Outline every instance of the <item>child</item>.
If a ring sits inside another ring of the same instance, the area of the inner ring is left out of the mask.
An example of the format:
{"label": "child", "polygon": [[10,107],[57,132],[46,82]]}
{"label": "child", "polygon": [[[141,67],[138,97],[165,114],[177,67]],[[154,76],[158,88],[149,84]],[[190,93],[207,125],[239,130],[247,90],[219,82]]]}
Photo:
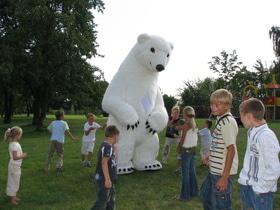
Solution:
{"label": "child", "polygon": [[195,112],[193,108],[187,105],[183,110],[183,115],[185,123],[182,127],[182,132],[183,130],[182,136],[180,142],[178,146],[178,150],[181,154],[181,162],[182,181],[181,194],[177,199],[181,201],[187,201],[194,197],[198,195],[198,187],[195,169],[195,152],[197,144],[197,138],[198,140],[196,124],[194,119],[195,115]]}
{"label": "child", "polygon": [[9,151],[10,159],[8,169],[8,175],[7,188],[6,192],[7,194],[10,198],[10,202],[15,205],[17,205],[19,200],[20,200],[16,195],[19,189],[21,173],[21,168],[22,160],[27,157],[27,153],[23,153],[22,150],[21,146],[18,141],[21,139],[22,135],[22,129],[19,127],[15,126],[6,130],[4,138],[8,143],[9,141]]}
{"label": "child", "polygon": [[58,159],[56,164],[56,168],[57,172],[62,172],[63,164],[63,157],[65,133],[70,136],[73,140],[78,140],[78,138],[74,137],[69,130],[69,127],[66,121],[64,121],[64,112],[62,111],[56,111],[55,114],[56,120],[52,121],[48,127],[47,129],[48,129],[51,134],[51,138],[50,139],[51,141],[49,147],[47,160],[45,166],[45,170],[47,173],[50,169],[50,165],[53,154],[55,152],[57,153]]}
{"label": "child", "polygon": [[243,102],[242,102],[239,109],[242,122],[247,129],[248,127],[247,146],[244,160],[243,167],[240,173],[238,181],[241,186],[240,193],[242,204],[242,209],[263,210],[273,210],[273,195],[277,190],[277,181],[280,175],[280,167],[278,155],[280,150],[278,139],[272,130],[268,126],[264,120],[265,108],[262,102],[259,99],[251,98]]}
{"label": "child", "polygon": [[97,183],[98,189],[97,199],[94,205],[91,209],[94,210],[103,210],[107,209],[114,210],[115,208],[115,183],[117,176],[117,167],[115,158],[115,154],[114,147],[117,142],[119,134],[119,130],[115,126],[111,125],[106,128],[105,133],[105,140],[102,144],[99,149],[97,165],[95,179]]}
{"label": "child", "polygon": [[232,187],[230,175],[237,174],[238,162],[238,157],[236,145],[236,138],[238,133],[238,129],[237,124],[234,118],[230,112],[232,101],[232,94],[228,91],[224,89],[219,89],[212,93],[210,99],[210,104],[213,115],[217,116],[217,122],[212,134],[213,138],[210,149],[210,153],[209,157],[204,159],[202,163],[209,165],[210,172],[202,185],[201,189],[201,193],[203,204],[205,210],[221,210],[219,209],[227,210],[232,209],[231,196],[232,191]]}
{"label": "child", "polygon": [[91,167],[91,160],[94,147],[95,143],[95,134],[97,129],[101,128],[101,126],[97,123],[95,121],[95,115],[91,113],[88,113],[87,116],[87,121],[84,125],[84,132],[82,145],[81,150],[82,163],[84,167]]}
{"label": "child", "polygon": [[201,148],[200,152],[202,163],[203,161],[203,160],[209,156],[210,152],[210,147],[212,139],[211,132],[210,130],[212,126],[212,121],[208,119],[209,120],[206,120],[204,124],[204,128],[198,131],[198,134],[201,138]]}
{"label": "child", "polygon": [[[162,158],[162,163],[166,164],[170,151],[171,145],[175,143],[176,143],[177,146],[180,140],[180,134],[177,126],[181,124],[182,124],[182,120],[179,118],[180,110],[179,106],[173,106],[171,110],[171,116],[169,120],[167,125],[166,132],[165,137],[166,135],[165,142],[165,143],[163,147]],[[179,169],[181,164],[180,161],[181,159],[180,154],[177,154],[177,168]]]}

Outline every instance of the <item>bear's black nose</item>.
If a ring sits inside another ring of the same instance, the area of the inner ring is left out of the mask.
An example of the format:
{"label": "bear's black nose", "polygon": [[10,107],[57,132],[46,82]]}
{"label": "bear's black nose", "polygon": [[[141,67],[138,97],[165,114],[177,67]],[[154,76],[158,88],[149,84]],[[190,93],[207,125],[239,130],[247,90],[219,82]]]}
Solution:
{"label": "bear's black nose", "polygon": [[158,72],[163,71],[164,70],[164,66],[160,64],[156,65],[156,68]]}

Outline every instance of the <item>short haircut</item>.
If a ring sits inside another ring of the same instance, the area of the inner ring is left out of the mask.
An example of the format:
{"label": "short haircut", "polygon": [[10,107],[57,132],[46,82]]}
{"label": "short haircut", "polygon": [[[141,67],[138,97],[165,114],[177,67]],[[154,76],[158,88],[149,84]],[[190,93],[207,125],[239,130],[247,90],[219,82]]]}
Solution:
{"label": "short haircut", "polygon": [[208,119],[204,122],[208,125],[209,130],[212,126],[212,121]]}
{"label": "short haircut", "polygon": [[211,94],[210,99],[210,104],[217,102],[218,102],[228,105],[229,107],[229,109],[232,103],[233,96],[232,95],[228,90],[224,89],[219,89],[215,91]]}
{"label": "short haircut", "polygon": [[256,98],[251,98],[249,99],[244,101],[240,104],[239,109],[240,113],[245,114],[251,113],[255,119],[260,120],[264,119],[265,111],[265,107],[262,101]]}
{"label": "short haircut", "polygon": [[106,127],[105,133],[105,137],[113,137],[115,135],[119,135],[119,131],[115,125],[110,125]]}
{"label": "short haircut", "polygon": [[64,112],[59,110],[55,112],[55,114],[56,120],[62,119],[61,118],[64,114]]}
{"label": "short haircut", "polygon": [[96,117],[93,113],[89,113],[86,115],[87,119],[91,117],[96,118]]}

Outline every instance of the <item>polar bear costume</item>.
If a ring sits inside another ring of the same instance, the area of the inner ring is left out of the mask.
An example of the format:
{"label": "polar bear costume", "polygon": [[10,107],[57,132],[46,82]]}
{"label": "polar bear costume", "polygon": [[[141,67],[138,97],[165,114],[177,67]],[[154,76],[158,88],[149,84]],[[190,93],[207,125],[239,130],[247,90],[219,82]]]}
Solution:
{"label": "polar bear costume", "polygon": [[107,125],[116,125],[120,132],[118,146],[118,155],[117,160],[118,174],[125,174],[132,173],[134,169],[142,171],[145,170],[157,170],[162,168],[161,163],[156,160],[159,149],[159,141],[157,133],[164,129],[168,121],[168,117],[160,90],[157,84],[159,73],[164,70],[169,60],[170,55],[173,48],[172,44],[157,36],[153,36],[145,34],[141,34],[138,38],[137,42],[123,62],[120,66],[118,71],[114,76],[105,93],[102,103],[102,107],[109,115]]}

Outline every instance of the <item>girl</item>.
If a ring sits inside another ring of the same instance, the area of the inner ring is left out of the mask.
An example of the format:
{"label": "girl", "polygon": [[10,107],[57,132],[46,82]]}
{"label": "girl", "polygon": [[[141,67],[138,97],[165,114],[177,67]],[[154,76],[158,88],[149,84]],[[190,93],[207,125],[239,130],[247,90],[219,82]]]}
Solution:
{"label": "girl", "polygon": [[23,153],[20,145],[18,141],[21,139],[22,135],[22,130],[20,127],[14,126],[16,127],[8,128],[5,133],[4,138],[8,143],[9,141],[9,151],[10,159],[8,167],[8,175],[7,188],[6,192],[7,194],[10,198],[10,202],[15,205],[17,205],[19,200],[20,200],[16,195],[20,184],[21,168],[22,160],[28,155],[25,153]]}
{"label": "girl", "polygon": [[[166,130],[165,139],[165,143],[163,147],[162,158],[162,163],[167,164],[167,160],[170,152],[171,146],[171,145],[176,143],[178,146],[178,144],[180,140],[180,131],[178,130],[178,126],[182,125],[183,122],[182,121],[179,116],[180,114],[180,107],[176,105],[177,106],[172,107],[171,111],[171,115],[168,122]],[[181,170],[181,155],[179,154],[177,154],[177,167],[176,172],[182,171]]]}
{"label": "girl", "polygon": [[195,152],[197,144],[197,138],[198,140],[196,124],[194,119],[195,115],[195,112],[193,108],[187,105],[183,110],[183,115],[185,123],[182,127],[182,131],[183,131],[181,139],[178,145],[178,150],[181,154],[182,181],[181,194],[176,198],[181,201],[185,201],[189,200],[193,197],[198,196],[198,187],[196,175],[195,170]]}

